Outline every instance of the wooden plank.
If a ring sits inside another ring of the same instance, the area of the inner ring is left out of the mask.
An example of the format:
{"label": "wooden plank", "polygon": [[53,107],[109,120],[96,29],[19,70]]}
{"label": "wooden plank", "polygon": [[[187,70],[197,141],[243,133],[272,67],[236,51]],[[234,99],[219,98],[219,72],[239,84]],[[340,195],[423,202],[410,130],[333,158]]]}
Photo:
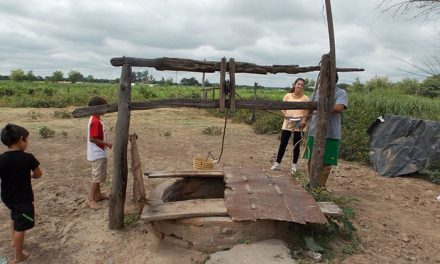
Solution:
{"label": "wooden plank", "polygon": [[[114,66],[121,66],[125,63],[129,64],[134,67],[152,67],[157,70],[164,71],[162,70],[179,71],[202,72],[211,73],[222,70],[219,62],[211,61],[205,61],[177,58],[170,58],[164,57],[162,58],[150,59],[127,57],[118,57],[110,59],[110,63]],[[320,71],[320,66],[310,66],[300,67],[297,65],[257,65],[252,63],[242,62],[236,62],[236,73],[268,74],[274,74],[281,73],[294,74],[317,71]],[[351,72],[358,71],[365,71],[361,68],[336,68],[337,71]],[[226,70],[228,70],[228,65]]]}
{"label": "wooden plank", "polygon": [[144,175],[149,177],[150,178],[166,178],[185,177],[224,177],[223,171],[212,171],[208,170],[202,171],[198,171],[193,170],[195,171],[152,171],[144,173]]}
{"label": "wooden plank", "polygon": [[343,216],[344,214],[341,208],[334,203],[332,202],[317,202],[318,206],[319,205],[321,212],[328,216]]}
{"label": "wooden plank", "polygon": [[227,216],[227,210],[224,203],[224,199],[220,198],[221,199],[202,199],[171,202],[161,204],[153,205],[149,205],[145,206],[141,218],[148,221],[176,219],[192,217],[217,216]]}
{"label": "wooden plank", "polygon": [[138,204],[139,208],[139,213],[141,213],[144,206],[147,202],[144,181],[142,175],[142,168],[139,154],[138,150],[137,141],[138,136],[134,133],[135,134],[129,135],[129,139],[131,143],[131,169],[133,177],[133,201]]}
{"label": "wooden plank", "polygon": [[124,209],[126,193],[128,171],[127,152],[127,148],[129,137],[130,114],[131,94],[131,81],[132,69],[130,65],[124,64],[121,74],[118,105],[118,113],[115,131],[115,141],[113,147],[113,170],[112,187],[109,202],[109,229],[122,229],[124,226]]}
{"label": "wooden plank", "polygon": [[[182,107],[203,108],[219,108],[219,100],[204,100],[182,99],[165,99],[163,100],[154,100],[142,102],[132,102],[130,108],[132,110],[145,110],[161,108],[178,108]],[[287,102],[272,100],[260,100],[256,101],[252,100],[237,100],[235,104],[237,109],[254,109],[277,110],[288,109],[286,110],[295,109],[307,109],[312,110],[317,109],[317,102]],[[76,118],[89,116],[97,112],[104,113],[118,112],[118,108],[117,104],[107,104],[107,105],[88,107],[84,107],[75,109],[72,114]],[[225,101],[225,107],[229,108],[229,101]]]}

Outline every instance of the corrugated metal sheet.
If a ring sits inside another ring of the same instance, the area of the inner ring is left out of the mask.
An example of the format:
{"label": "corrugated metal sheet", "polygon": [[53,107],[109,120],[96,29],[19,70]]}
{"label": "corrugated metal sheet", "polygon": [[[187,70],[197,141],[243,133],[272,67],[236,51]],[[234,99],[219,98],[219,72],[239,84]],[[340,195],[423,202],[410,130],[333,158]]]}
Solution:
{"label": "corrugated metal sheet", "polygon": [[294,222],[303,224],[310,223],[327,223],[326,218],[320,209],[314,198],[286,173],[267,171],[261,169],[255,166],[225,166],[223,169],[225,177],[226,186],[225,193],[225,204],[232,219],[236,221],[254,221],[258,219],[268,219]]}

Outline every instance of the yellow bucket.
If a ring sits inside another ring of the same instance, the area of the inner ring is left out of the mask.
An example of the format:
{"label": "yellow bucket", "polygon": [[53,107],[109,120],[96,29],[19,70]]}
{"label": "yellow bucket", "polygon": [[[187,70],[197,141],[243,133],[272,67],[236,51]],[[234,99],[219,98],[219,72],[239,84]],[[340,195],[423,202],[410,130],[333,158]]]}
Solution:
{"label": "yellow bucket", "polygon": [[193,168],[197,170],[212,170],[214,167],[214,163],[212,159],[208,159],[201,157],[197,157],[193,158]]}

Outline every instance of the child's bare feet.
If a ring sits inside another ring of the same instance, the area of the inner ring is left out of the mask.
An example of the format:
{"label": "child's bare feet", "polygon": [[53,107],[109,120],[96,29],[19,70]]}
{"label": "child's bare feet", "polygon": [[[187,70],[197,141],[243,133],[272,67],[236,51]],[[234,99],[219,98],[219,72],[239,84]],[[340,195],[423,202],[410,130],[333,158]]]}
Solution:
{"label": "child's bare feet", "polygon": [[26,251],[23,250],[21,253],[21,254],[16,255],[13,261],[13,263],[19,263],[23,261],[29,257],[30,255],[30,253]]}
{"label": "child's bare feet", "polygon": [[100,193],[97,198],[97,201],[108,200],[109,198],[109,196],[105,193]]}
{"label": "child's bare feet", "polygon": [[88,201],[88,204],[90,208],[97,210],[98,209],[99,209],[103,208],[94,201]]}

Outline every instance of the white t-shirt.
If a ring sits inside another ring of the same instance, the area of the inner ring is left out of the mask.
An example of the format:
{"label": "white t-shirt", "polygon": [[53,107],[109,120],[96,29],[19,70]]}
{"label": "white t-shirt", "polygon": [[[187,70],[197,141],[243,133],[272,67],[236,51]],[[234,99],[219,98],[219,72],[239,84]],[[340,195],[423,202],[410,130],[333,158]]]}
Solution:
{"label": "white t-shirt", "polygon": [[94,143],[90,142],[90,136],[103,140],[105,143],[106,139],[106,135],[105,131],[104,126],[99,117],[98,117],[94,115],[90,117],[88,125],[87,148],[87,159],[90,161],[94,161],[100,159],[107,158],[107,150],[106,146],[100,146]]}

